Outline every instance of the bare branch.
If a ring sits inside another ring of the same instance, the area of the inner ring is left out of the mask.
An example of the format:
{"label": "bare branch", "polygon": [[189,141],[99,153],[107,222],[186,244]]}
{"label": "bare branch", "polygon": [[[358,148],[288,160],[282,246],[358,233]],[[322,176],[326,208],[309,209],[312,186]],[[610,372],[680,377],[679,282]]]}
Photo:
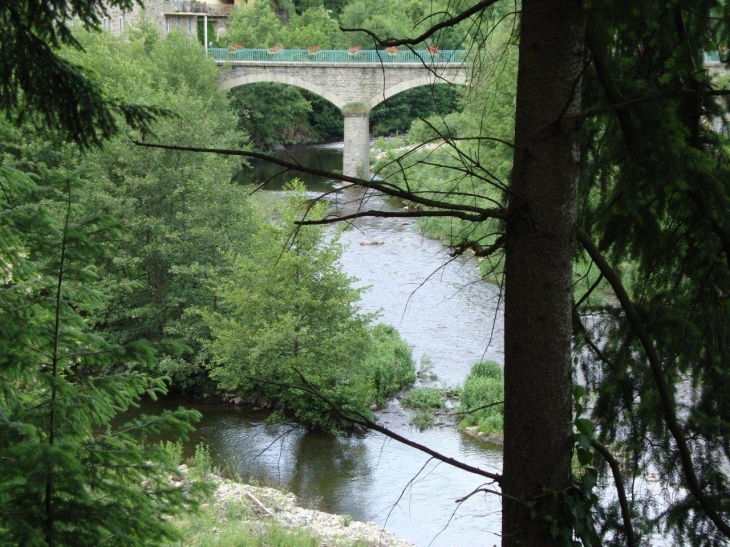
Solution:
{"label": "bare branch", "polygon": [[[393,212],[376,210],[365,210],[347,215],[339,216],[328,216],[318,220],[306,220],[296,221],[295,224],[302,225],[315,225],[330,224],[365,217],[400,218],[439,217],[453,217],[469,221],[478,222],[482,221],[486,218],[481,215],[476,215],[454,211],[397,211]],[[491,217],[495,219],[501,217]]]}
{"label": "bare branch", "polygon": [[429,38],[438,31],[445,28],[450,28],[474,15],[479,13],[492,5],[497,3],[497,0],[482,0],[469,9],[464,11],[457,15],[434,25],[417,37],[399,40],[389,39],[382,39],[370,30],[361,28],[340,28],[344,32],[361,32],[366,34],[372,38],[376,43],[382,46],[406,46],[419,44]]}
{"label": "bare branch", "polygon": [[500,401],[492,403],[491,403],[466,412],[457,412],[452,414],[455,415],[466,415],[474,413],[480,410],[483,410],[492,407],[502,405],[504,404],[504,401]]}
{"label": "bare branch", "polygon": [[499,496],[503,496],[503,493],[481,486],[468,494],[462,497],[455,500],[455,503],[462,503],[478,493],[482,492],[494,494]]}
{"label": "bare branch", "polygon": [[309,382],[300,371],[292,367],[295,372],[300,378],[306,387],[264,380],[248,377],[254,381],[296,389],[307,392],[315,396],[332,408],[334,412],[344,420],[381,433],[405,445],[423,452],[436,459],[462,470],[491,479],[497,483],[501,483],[502,476],[459,461],[435,451],[425,446],[408,439],[388,429],[378,425],[358,412],[352,411],[354,416],[347,414]]}
{"label": "bare branch", "polygon": [[636,547],[636,542],[628,502],[619,463],[606,446],[592,438],[591,444],[601,455],[609,465],[612,471],[617,492],[626,534],[627,547]]}
{"label": "bare branch", "polygon": [[506,212],[502,209],[487,209],[480,207],[463,204],[457,204],[433,200],[415,195],[394,185],[374,180],[369,180],[307,167],[279,159],[270,155],[254,152],[238,150],[218,149],[180,146],[147,143],[133,140],[134,145],[145,147],[178,151],[184,151],[200,153],[210,153],[248,157],[262,160],[285,167],[291,170],[350,183],[362,188],[376,190],[386,195],[413,202],[424,206],[442,210],[467,212],[476,214],[475,220],[479,221],[488,218],[506,219]]}

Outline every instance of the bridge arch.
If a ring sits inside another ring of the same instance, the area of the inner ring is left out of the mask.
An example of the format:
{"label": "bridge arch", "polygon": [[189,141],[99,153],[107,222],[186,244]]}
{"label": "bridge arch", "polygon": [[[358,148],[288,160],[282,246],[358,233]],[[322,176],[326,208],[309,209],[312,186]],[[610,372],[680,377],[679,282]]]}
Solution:
{"label": "bridge arch", "polygon": [[325,87],[298,77],[282,74],[274,74],[262,72],[248,75],[240,76],[223,81],[219,87],[219,91],[224,91],[248,84],[259,83],[276,83],[289,85],[304,89],[322,97],[341,109],[347,102],[329,89]]}
{"label": "bridge arch", "polygon": [[402,92],[419,87],[437,84],[446,84],[467,85],[467,77],[464,73],[459,73],[454,76],[449,78],[448,80],[433,74],[418,77],[395,84],[388,87],[365,103],[366,108],[369,111],[379,104],[392,97]]}

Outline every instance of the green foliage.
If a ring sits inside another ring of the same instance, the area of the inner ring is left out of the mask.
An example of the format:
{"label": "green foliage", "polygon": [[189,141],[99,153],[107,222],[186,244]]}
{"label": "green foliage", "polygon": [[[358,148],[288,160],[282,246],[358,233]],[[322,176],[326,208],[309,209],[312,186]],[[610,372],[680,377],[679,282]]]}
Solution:
{"label": "green foliage", "polygon": [[342,112],[343,116],[350,116],[363,115],[367,114],[367,107],[363,103],[354,103],[350,103],[342,107]]}
{"label": "green foliage", "polygon": [[[131,147],[127,139],[110,140],[104,151],[82,157],[74,167],[82,172],[88,184],[81,196],[86,206],[113,216],[125,229],[120,233],[99,232],[97,239],[118,249],[98,262],[100,279],[109,287],[109,303],[98,325],[110,339],[121,343],[146,339],[154,342],[159,359],[155,369],[172,377],[178,389],[201,391],[209,389],[199,363],[207,358],[202,350],[210,335],[197,310],[216,307],[214,291],[206,280],[231,266],[227,254],[245,248],[252,223],[245,190],[230,182],[239,162],[209,156]],[[215,64],[201,56],[198,47],[181,33],[172,33],[164,41],[145,35],[122,41],[108,35],[84,35],[79,38],[94,56],[80,56],[78,61],[94,70],[103,86],[126,96],[146,96],[169,106],[180,118],[164,120],[154,126],[158,139],[183,145],[229,148],[240,146],[244,136],[235,131],[236,120],[223,96],[217,92]],[[206,112],[205,116],[191,116],[190,112]]]}
{"label": "green foliage", "polygon": [[[393,133],[406,133],[417,118],[427,118],[433,116],[437,121],[443,116],[460,109],[457,98],[459,94],[458,87],[449,85],[434,85],[420,87],[402,92],[377,105],[370,113],[371,131],[373,135],[385,135]],[[426,142],[427,138],[417,142]],[[449,129],[445,134],[454,131]]]}
{"label": "green foliage", "polygon": [[487,379],[502,380],[504,375],[502,367],[499,363],[491,360],[485,360],[475,364],[471,367],[469,378],[473,378],[478,377]]}
{"label": "green foliage", "polygon": [[318,46],[322,49],[333,49],[338,42],[342,40],[338,22],[332,18],[327,10],[320,6],[307,8],[301,15],[293,15],[288,24],[283,31],[283,37],[285,48],[305,49],[314,46]]}
{"label": "green foliage", "polygon": [[343,409],[367,413],[367,405],[374,400],[373,388],[362,365],[371,341],[367,325],[372,316],[361,314],[357,307],[360,290],[351,288],[351,280],[340,269],[337,263],[342,250],[336,239],[327,240],[323,231],[315,227],[302,227],[292,240],[291,224],[301,212],[302,201],[294,200],[279,222],[261,225],[254,237],[260,243],[249,254],[236,257],[232,274],[220,279],[217,292],[220,303],[218,312],[207,316],[213,335],[212,351],[215,358],[210,375],[225,389],[261,396],[292,412],[297,419],[318,428],[331,430],[342,424],[325,403],[299,389],[282,389],[289,385],[302,385],[297,371]]}
{"label": "green foliage", "polygon": [[487,434],[494,432],[501,433],[503,425],[504,380],[502,366],[495,362],[487,360],[474,364],[465,382],[461,396],[461,413],[467,413],[460,426],[476,426],[478,430]]}
{"label": "green foliage", "polygon": [[258,149],[268,149],[281,144],[287,144],[311,139],[312,131],[308,119],[312,112],[312,107],[308,101],[304,99],[300,90],[294,87],[268,83],[257,83],[236,88],[229,93],[232,106],[238,114],[240,129],[251,136],[252,141]]}
{"label": "green foliage", "polygon": [[[306,529],[288,529],[276,523],[268,521],[252,521],[246,518],[249,514],[242,505],[230,502],[223,509],[214,505],[207,506],[199,515],[177,518],[172,522],[182,539],[165,545],[171,547],[314,547],[324,544]],[[342,547],[361,545],[357,543],[344,543]]]}
{"label": "green foliage", "polygon": [[410,424],[415,426],[421,431],[422,431],[434,425],[435,421],[434,415],[432,411],[419,409],[415,412],[411,418]]}
{"label": "green foliage", "polygon": [[416,379],[416,374],[411,347],[403,340],[395,327],[384,324],[377,324],[370,332],[372,342],[368,349],[364,363],[365,368],[374,385],[376,403],[381,406],[393,395],[411,385]]}
{"label": "green foliage", "polygon": [[403,406],[417,410],[428,411],[437,410],[445,408],[445,396],[443,390],[431,387],[417,387],[412,389],[403,397],[402,402]]}
{"label": "green foliage", "polygon": [[63,46],[80,51],[82,47],[71,27],[76,20],[86,29],[99,31],[102,18],[112,6],[127,11],[133,7],[133,0],[88,1],[74,0],[63,2],[44,0],[30,0],[21,2],[8,2],[0,6],[0,49],[4,52],[0,63],[0,108],[7,117],[18,123],[29,120],[60,131],[65,138],[83,148],[98,147],[118,132],[120,116],[129,126],[148,132],[152,122],[166,111],[161,108],[130,103],[123,97],[105,92],[84,68],[60,55],[58,50]]}
{"label": "green foliage", "polygon": [[344,131],[344,123],[341,111],[333,104],[319,96],[305,90],[300,90],[300,92],[305,99],[310,102],[311,107],[311,111],[308,115],[308,122],[315,140],[326,142],[332,142],[343,139]]}
{"label": "green foliage", "polygon": [[231,45],[236,44],[249,48],[266,48],[277,45],[281,45],[283,41],[281,22],[272,9],[268,1],[264,0],[240,5],[232,11],[226,30],[226,34],[222,39]]}
{"label": "green foliage", "polygon": [[[391,395],[415,381],[415,370],[410,349],[393,327],[386,325],[368,326],[374,315],[360,313],[357,307],[361,290],[351,288],[352,279],[343,274],[337,262],[343,250],[336,238],[329,238],[321,228],[303,227],[292,237],[292,223],[301,213],[303,202],[298,198],[290,198],[279,221],[259,224],[253,239],[258,243],[246,253],[236,256],[231,272],[218,280],[218,310],[206,316],[213,334],[211,375],[223,389],[240,393],[253,401],[263,397],[302,422],[316,428],[331,430],[347,425],[323,402],[295,386],[303,387],[298,371],[321,392],[343,409],[368,414],[368,406],[376,401],[382,404]],[[309,212],[315,215],[324,213],[321,209]]]}
{"label": "green foliage", "polygon": [[0,525],[0,543],[10,545],[97,545],[111,540],[122,546],[153,545],[177,536],[160,515],[178,513],[188,501],[166,480],[176,464],[163,446],[145,444],[145,436],[163,431],[179,435],[189,433],[199,413],[181,410],[156,417],[143,416],[113,429],[112,420],[146,395],[155,397],[166,392],[163,380],[129,369],[127,363],[147,361],[152,353],[143,343],[113,345],[91,330],[91,319],[102,309],[106,296],[93,265],[110,250],[94,242],[93,233],[116,230],[115,222],[99,212],[86,209],[76,198],[79,181],[59,176],[42,164],[24,163],[22,170],[11,164],[6,153],[0,165],[2,218],[0,224],[3,257],[0,297],[0,369],[5,380],[0,395]]}
{"label": "green foliage", "polygon": [[198,443],[195,448],[195,452],[193,457],[189,463],[189,476],[193,478],[204,480],[208,478],[210,474],[214,472],[210,446],[204,443]]}
{"label": "green foliage", "polygon": [[171,462],[175,465],[179,465],[182,463],[183,445],[181,441],[167,441],[163,443],[161,441],[161,445],[169,454]]}

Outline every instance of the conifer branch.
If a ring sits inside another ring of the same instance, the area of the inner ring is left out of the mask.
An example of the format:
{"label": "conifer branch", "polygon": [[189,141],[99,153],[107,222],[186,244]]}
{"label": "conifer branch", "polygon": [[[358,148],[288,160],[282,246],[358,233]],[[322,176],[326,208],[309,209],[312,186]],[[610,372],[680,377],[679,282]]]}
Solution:
{"label": "conifer branch", "polygon": [[603,457],[610,467],[614,478],[614,481],[618,495],[626,535],[627,547],[635,547],[636,543],[626,491],[619,463],[606,446],[595,439],[591,439],[591,444],[596,451]]}
{"label": "conifer branch", "polygon": [[666,425],[676,443],[679,457],[684,474],[686,486],[710,519],[725,537],[730,538],[730,525],[724,520],[704,493],[697,476],[688,444],[676,415],[675,403],[664,374],[663,367],[655,346],[640,316],[619,277],[585,231],[578,227],[576,231],[577,239],[597,266],[611,286],[615,293],[634,333],[640,342],[649,363],[652,376],[656,385]]}

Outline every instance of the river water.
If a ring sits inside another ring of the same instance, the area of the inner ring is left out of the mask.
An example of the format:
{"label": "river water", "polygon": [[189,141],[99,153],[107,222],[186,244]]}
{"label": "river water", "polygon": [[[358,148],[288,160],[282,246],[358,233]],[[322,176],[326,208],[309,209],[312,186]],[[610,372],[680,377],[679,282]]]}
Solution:
{"label": "river water", "polygon": [[[212,447],[218,461],[243,478],[294,492],[305,506],[335,513],[348,514],[355,520],[374,521],[419,547],[488,546],[499,544],[500,504],[498,497],[476,494],[460,505],[454,502],[485,483],[482,478],[431,460],[424,454],[372,432],[345,434],[335,437],[305,432],[292,424],[265,425],[262,414],[220,406],[183,403],[204,413],[191,445],[202,439]],[[370,287],[362,299],[363,311],[381,310],[380,320],[395,325],[413,349],[416,362],[430,362],[437,378],[433,385],[454,385],[462,382],[474,362],[487,358],[502,362],[503,327],[498,288],[480,281],[476,261],[460,258],[452,261],[439,242],[420,236],[414,222],[402,219],[364,219],[342,233],[341,239],[347,246],[341,265],[361,285]],[[466,437],[452,426],[434,427],[421,432],[409,424],[409,414],[395,400],[378,417],[382,424],[413,440],[449,456],[490,471],[501,471],[502,453],[497,447]],[[341,168],[341,144],[284,150],[278,156],[329,170]],[[358,208],[393,210],[397,206],[353,188],[341,190],[336,203],[344,212]],[[243,181],[268,180],[278,172],[276,167],[259,164],[242,174]],[[302,176],[310,194],[335,189],[336,183]],[[170,399],[145,407],[145,412],[181,403]],[[270,186],[275,192],[292,174],[274,178]]]}

